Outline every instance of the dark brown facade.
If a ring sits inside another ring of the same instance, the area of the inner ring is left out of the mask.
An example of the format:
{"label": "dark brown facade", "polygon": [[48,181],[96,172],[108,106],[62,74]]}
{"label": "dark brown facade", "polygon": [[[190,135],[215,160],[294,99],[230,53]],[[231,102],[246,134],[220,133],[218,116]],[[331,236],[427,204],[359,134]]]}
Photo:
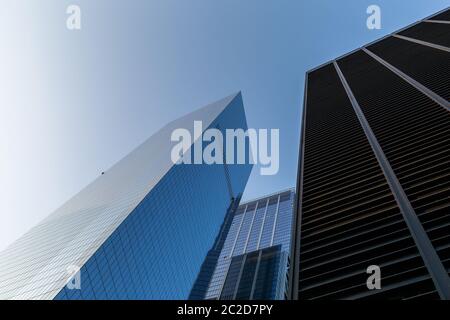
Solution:
{"label": "dark brown facade", "polygon": [[[307,72],[297,191],[297,210],[292,253],[293,258],[291,299],[450,299],[450,16],[450,9],[434,15],[396,33]],[[367,268],[372,265],[379,266],[381,271],[381,290],[369,290],[366,283],[368,277]]]}

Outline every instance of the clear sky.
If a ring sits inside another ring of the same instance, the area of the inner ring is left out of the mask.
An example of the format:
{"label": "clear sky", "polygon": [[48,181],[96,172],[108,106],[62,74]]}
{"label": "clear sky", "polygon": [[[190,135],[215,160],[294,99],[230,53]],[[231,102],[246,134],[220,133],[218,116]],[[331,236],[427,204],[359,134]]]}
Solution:
{"label": "clear sky", "polygon": [[[0,0],[0,250],[54,210],[169,121],[237,91],[242,91],[249,126],[255,128],[280,128],[280,172],[274,176],[259,176],[259,170],[253,170],[245,195],[246,200],[295,185],[301,111],[305,71],[449,6],[450,0],[289,0],[132,0],[128,1],[84,0]],[[69,4],[79,4],[82,14],[82,30],[69,32],[66,27],[66,9]],[[368,30],[366,26],[366,8],[372,4],[381,6],[382,30]]]}

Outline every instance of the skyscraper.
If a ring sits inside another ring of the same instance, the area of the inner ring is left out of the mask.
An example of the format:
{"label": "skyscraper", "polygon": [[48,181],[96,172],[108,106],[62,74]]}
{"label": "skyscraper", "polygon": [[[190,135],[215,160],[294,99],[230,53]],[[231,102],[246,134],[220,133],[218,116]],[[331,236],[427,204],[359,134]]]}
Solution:
{"label": "skyscraper", "polygon": [[[93,182],[0,254],[0,299],[183,299],[187,298],[205,256],[212,245],[228,209],[243,191],[253,165],[215,164],[174,164],[171,154],[172,146],[171,135],[176,128],[191,129],[196,121],[202,121],[204,129],[213,128],[221,130],[240,128],[246,130],[247,126],[241,95],[236,94],[198,110],[168,124],[109,170],[103,173]],[[77,274],[80,286],[72,285],[71,273],[73,269],[80,270]]]}
{"label": "skyscraper", "polygon": [[[291,276],[291,297],[295,299],[450,299],[450,125],[450,9],[446,10],[325,64],[307,73],[305,92],[297,192],[295,244],[292,252],[294,265]],[[367,283],[372,265],[380,269],[381,288],[370,288]]]}
{"label": "skyscraper", "polygon": [[252,299],[284,299],[286,294],[286,285],[290,246],[293,211],[294,190],[288,190],[241,204],[233,212],[225,236],[222,235],[223,242],[212,277],[206,280],[207,285],[206,290],[203,294],[196,293],[192,298],[201,299],[243,300]]}

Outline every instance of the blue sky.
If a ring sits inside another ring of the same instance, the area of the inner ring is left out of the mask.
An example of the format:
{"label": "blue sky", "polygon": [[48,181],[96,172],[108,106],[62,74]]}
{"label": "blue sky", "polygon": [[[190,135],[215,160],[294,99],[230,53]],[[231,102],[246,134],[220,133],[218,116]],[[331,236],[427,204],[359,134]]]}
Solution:
{"label": "blue sky", "polygon": [[[169,121],[237,91],[242,91],[249,126],[255,128],[280,128],[280,172],[274,176],[259,176],[259,170],[253,170],[244,198],[249,199],[295,185],[304,79],[307,70],[449,6],[450,0],[347,0],[343,1],[327,0],[209,0],[109,1],[3,0],[0,15],[0,36],[2,43],[0,54],[0,84],[4,91],[0,96],[0,175],[0,249],[17,238]],[[70,4],[80,5],[82,13],[82,31],[66,30],[66,7]],[[382,30],[366,29],[366,8],[372,4],[381,6]]]}

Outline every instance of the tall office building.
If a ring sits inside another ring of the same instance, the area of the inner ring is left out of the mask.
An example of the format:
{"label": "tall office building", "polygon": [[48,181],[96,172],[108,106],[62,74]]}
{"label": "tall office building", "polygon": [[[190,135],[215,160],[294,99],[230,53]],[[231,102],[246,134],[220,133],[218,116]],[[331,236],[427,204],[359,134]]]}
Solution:
{"label": "tall office building", "polygon": [[[446,10],[308,72],[306,76],[302,132],[300,151],[297,210],[294,237],[291,297],[297,299],[450,299],[450,44],[450,9]],[[381,289],[369,289],[376,281],[368,276],[377,276],[369,266],[378,266],[381,273]]]}
{"label": "tall office building", "polygon": [[208,279],[203,279],[204,291],[199,291],[198,287],[194,287],[190,298],[197,299],[245,300],[272,299],[284,299],[286,295],[287,279],[293,212],[293,202],[295,194],[294,190],[288,190],[239,205],[231,214],[229,221],[224,223],[226,234],[219,235],[218,239],[222,239],[222,245],[216,261],[214,271]]}
{"label": "tall office building", "polygon": [[[0,254],[0,299],[187,299],[205,256],[212,245],[227,212],[243,191],[253,165],[215,164],[173,164],[171,154],[174,144],[171,140],[172,131],[181,128],[192,130],[195,121],[203,121],[203,129],[214,128],[221,130],[238,128],[246,130],[247,126],[241,95],[236,94],[196,111],[168,124],[61,207]],[[71,279],[73,270],[81,270]],[[188,154],[195,148],[192,144]]]}

